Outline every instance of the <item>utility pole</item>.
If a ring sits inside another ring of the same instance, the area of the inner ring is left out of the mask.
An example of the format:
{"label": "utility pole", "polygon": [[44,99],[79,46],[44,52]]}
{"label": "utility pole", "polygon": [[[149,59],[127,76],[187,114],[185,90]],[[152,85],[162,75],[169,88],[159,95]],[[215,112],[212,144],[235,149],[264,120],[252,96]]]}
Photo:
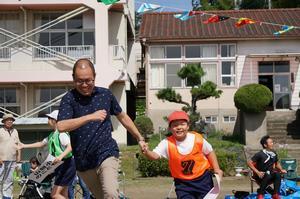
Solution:
{"label": "utility pole", "polygon": [[272,9],[272,1],[270,0],[268,0],[268,9]]}

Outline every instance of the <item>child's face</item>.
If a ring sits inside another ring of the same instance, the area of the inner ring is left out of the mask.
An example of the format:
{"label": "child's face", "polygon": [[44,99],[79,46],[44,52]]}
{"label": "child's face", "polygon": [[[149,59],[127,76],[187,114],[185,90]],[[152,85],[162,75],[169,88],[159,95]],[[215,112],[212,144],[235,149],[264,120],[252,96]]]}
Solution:
{"label": "child's face", "polygon": [[181,141],[183,141],[185,138],[189,128],[188,122],[185,120],[176,120],[172,122],[171,123],[169,127],[169,128],[176,140]]}
{"label": "child's face", "polygon": [[32,162],[31,163],[31,168],[33,169],[37,168],[38,165],[36,164],[38,163]]}

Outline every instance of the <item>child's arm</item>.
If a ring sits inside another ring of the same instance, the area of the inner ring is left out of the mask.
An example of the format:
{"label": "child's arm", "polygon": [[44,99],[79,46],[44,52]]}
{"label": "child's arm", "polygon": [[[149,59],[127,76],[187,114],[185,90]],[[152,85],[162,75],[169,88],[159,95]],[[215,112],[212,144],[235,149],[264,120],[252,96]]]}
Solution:
{"label": "child's arm", "polygon": [[143,153],[148,159],[152,160],[156,160],[160,159],[160,156],[156,153],[148,149],[148,146],[147,149],[144,150]]}
{"label": "child's arm", "polygon": [[37,142],[29,144],[24,144],[20,142],[17,147],[19,150],[25,148],[40,148],[46,146],[47,143],[46,143],[42,141],[38,142]]}
{"label": "child's arm", "polygon": [[53,164],[55,164],[61,161],[62,161],[63,158],[72,151],[71,143],[69,143],[66,148],[63,152],[64,153],[62,153],[57,157],[53,160]]}
{"label": "child's arm", "polygon": [[223,171],[220,169],[217,158],[214,151],[211,151],[207,156],[207,158],[214,171],[214,173],[219,175],[219,176],[221,179],[223,175]]}

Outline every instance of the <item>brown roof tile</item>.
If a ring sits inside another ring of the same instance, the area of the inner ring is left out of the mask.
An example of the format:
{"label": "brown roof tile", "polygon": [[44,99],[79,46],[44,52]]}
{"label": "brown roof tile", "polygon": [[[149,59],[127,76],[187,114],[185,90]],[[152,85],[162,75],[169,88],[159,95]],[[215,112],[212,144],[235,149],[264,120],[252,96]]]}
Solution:
{"label": "brown roof tile", "polygon": [[[245,25],[239,28],[234,27],[237,20],[231,19],[217,23],[204,24],[203,21],[207,20],[211,15],[203,15],[205,16],[198,15],[186,21],[182,21],[172,16],[177,13],[165,12],[159,13],[148,13],[143,15],[139,38],[146,38],[149,42],[170,41],[187,41],[210,40],[234,40],[257,39],[291,39],[293,38],[300,39],[300,29],[294,29],[279,36],[274,36],[273,33],[280,30],[280,26],[256,23],[256,24]],[[274,9],[268,10],[264,9],[256,10],[238,10],[216,11],[210,11],[206,13],[233,17],[237,18],[244,17],[250,18],[257,21],[274,23],[286,25],[300,26],[300,8],[295,8],[291,9]]]}

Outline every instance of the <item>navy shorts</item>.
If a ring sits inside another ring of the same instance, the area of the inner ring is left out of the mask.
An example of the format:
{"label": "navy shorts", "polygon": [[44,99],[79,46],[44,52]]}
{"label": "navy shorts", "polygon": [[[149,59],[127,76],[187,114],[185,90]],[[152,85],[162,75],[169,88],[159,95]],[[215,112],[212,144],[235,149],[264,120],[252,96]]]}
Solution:
{"label": "navy shorts", "polygon": [[75,162],[73,157],[63,160],[64,161],[57,169],[56,167],[55,174],[55,180],[54,185],[61,186],[68,186],[72,185],[72,183],[76,175],[76,171]]}
{"label": "navy shorts", "polygon": [[205,171],[205,173],[201,176],[197,178],[192,180],[188,180],[174,179],[175,185],[175,190],[177,197],[177,199],[200,199],[204,198],[207,193],[213,188],[213,184],[212,175],[209,171]]}

